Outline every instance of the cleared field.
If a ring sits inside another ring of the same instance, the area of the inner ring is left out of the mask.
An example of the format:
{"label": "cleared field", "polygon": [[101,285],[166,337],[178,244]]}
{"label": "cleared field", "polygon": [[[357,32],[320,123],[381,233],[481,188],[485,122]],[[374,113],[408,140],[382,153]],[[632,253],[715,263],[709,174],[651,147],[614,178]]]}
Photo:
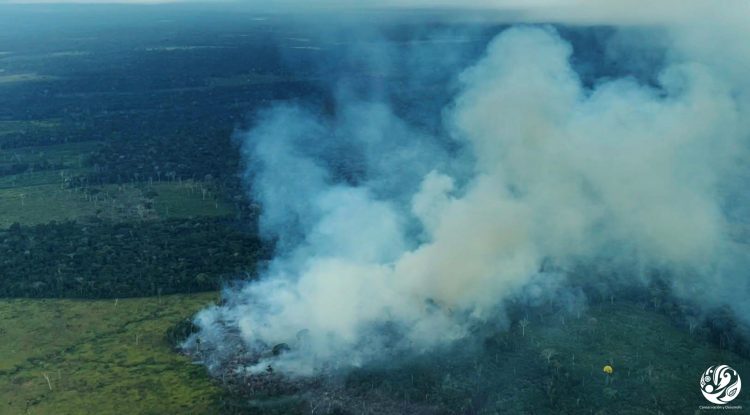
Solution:
{"label": "cleared field", "polygon": [[202,368],[172,350],[165,337],[167,329],[217,298],[213,293],[152,298],[97,301],[49,300],[0,300],[0,332],[3,340],[0,344],[0,414],[180,414],[216,414],[216,400],[221,392],[211,381]]}
{"label": "cleared field", "polygon": [[206,183],[195,181],[169,182],[153,183],[143,188],[146,194],[154,194],[154,209],[160,218],[182,218],[202,216],[214,217],[231,215],[235,213],[235,207],[230,203],[217,196]]}
{"label": "cleared field", "polygon": [[[67,188],[66,181],[78,175],[85,174],[88,170],[84,165],[85,157],[98,149],[103,144],[92,141],[56,145],[29,147],[0,151],[0,169],[19,164],[26,166],[45,165],[47,169],[34,171],[33,166],[29,172],[0,176],[0,227],[7,227],[16,222],[26,225],[31,225],[58,221],[97,218],[114,221],[176,218],[202,216],[226,216],[234,213],[234,206],[224,201],[213,192],[208,184],[194,181],[151,182],[120,185],[91,186],[84,190]],[[10,121],[0,122],[0,135],[11,132],[54,129],[56,122],[51,121]]]}
{"label": "cleared field", "polygon": [[60,125],[60,120],[54,119],[47,120],[17,121],[14,120],[0,121],[0,136],[7,134],[22,132],[27,132],[37,130],[41,130],[51,132]]}
{"label": "cleared field", "polygon": [[[199,216],[217,217],[232,215],[235,207],[219,198],[202,182],[182,182],[127,185],[109,185],[93,187],[85,191],[78,189],[67,189],[58,184],[45,184],[34,186],[0,188],[0,227],[8,227],[16,222],[25,225],[32,225],[65,220],[85,220],[96,217],[107,220],[119,221],[198,217]],[[39,172],[49,175],[51,180],[57,174],[60,181],[59,173],[51,172]]]}
{"label": "cleared field", "polygon": [[[84,167],[83,163],[86,155],[101,147],[102,143],[94,141],[71,143],[43,146],[36,146],[7,150],[0,152],[0,166],[16,163],[23,163],[32,164],[45,161],[53,163],[60,166],[64,169],[75,169]],[[2,126],[0,123],[0,134],[2,134]],[[40,128],[54,128],[54,126]]]}
{"label": "cleared field", "polygon": [[[53,221],[100,219],[114,221],[147,220],[176,218],[232,216],[235,212],[235,206],[218,195],[209,183],[190,180],[172,180],[140,182],[118,185],[114,184],[71,188],[66,184],[72,179],[90,172],[91,168],[85,166],[85,158],[104,145],[96,140],[43,146],[31,146],[0,151],[0,170],[13,171],[14,166],[23,166],[24,173],[0,175],[0,228],[7,227],[16,222],[25,225],[43,224]],[[57,124],[55,120],[40,121],[0,121],[0,135],[13,133],[33,131],[53,131]]]}
{"label": "cleared field", "polygon": [[26,225],[32,225],[56,221],[70,220],[88,216],[94,215],[97,208],[93,203],[88,203],[81,194],[69,190],[63,189],[58,185],[39,185],[4,189],[0,190],[0,227],[7,227],[16,222]]}

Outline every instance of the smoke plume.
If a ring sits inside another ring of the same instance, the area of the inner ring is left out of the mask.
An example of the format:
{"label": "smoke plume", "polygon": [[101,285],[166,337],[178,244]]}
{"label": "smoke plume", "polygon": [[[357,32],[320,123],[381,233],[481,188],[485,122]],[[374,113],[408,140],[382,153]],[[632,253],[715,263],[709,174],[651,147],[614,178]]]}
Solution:
{"label": "smoke plume", "polygon": [[[209,366],[218,366],[242,353],[255,357],[246,369],[251,373],[271,367],[288,375],[309,375],[325,369],[355,367],[392,355],[429,351],[469,335],[475,324],[504,324],[504,302],[533,288],[552,294],[566,270],[582,263],[606,263],[629,272],[634,283],[649,269],[669,270],[676,294],[705,303],[730,305],[739,316],[750,315],[750,307],[741,298],[750,291],[748,250],[741,234],[748,211],[742,188],[745,184],[750,94],[745,74],[750,67],[750,55],[737,15],[748,16],[747,7],[731,2],[718,14],[726,25],[698,21],[708,2],[668,2],[680,13],[629,11],[621,22],[612,17],[623,2],[576,2],[581,8],[559,7],[551,1],[538,8],[525,8],[530,20],[615,24],[648,23],[650,27],[621,29],[609,45],[609,53],[633,54],[632,69],[642,71],[634,57],[650,47],[664,55],[660,65],[648,67],[648,77],[624,75],[584,81],[572,61],[573,47],[553,26],[523,25],[502,30],[486,47],[484,54],[455,77],[457,93],[442,112],[443,134],[429,132],[404,117],[384,99],[362,99],[339,93],[338,109],[332,116],[299,104],[281,103],[259,113],[251,130],[240,133],[251,198],[261,204],[260,232],[276,242],[276,255],[257,279],[226,291],[224,303],[202,311],[195,319],[201,330],[185,346],[205,350]],[[268,351],[279,344],[289,345],[280,353]]]}

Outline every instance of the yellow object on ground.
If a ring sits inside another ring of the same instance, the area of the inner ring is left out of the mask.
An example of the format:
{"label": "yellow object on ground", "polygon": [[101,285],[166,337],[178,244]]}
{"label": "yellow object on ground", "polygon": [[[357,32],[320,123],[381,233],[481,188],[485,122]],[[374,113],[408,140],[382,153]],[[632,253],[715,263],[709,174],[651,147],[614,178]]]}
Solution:
{"label": "yellow object on ground", "polygon": [[613,372],[613,367],[609,365],[605,365],[603,368],[603,372],[607,373],[608,374],[612,374]]}

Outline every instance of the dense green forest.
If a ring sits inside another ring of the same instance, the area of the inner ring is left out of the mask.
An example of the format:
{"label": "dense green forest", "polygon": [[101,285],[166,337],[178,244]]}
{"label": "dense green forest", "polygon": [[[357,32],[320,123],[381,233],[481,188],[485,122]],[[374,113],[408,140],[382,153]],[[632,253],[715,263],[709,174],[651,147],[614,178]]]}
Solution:
{"label": "dense green forest", "polygon": [[82,226],[73,222],[55,223],[25,227],[15,224],[5,231],[0,232],[0,251],[4,272],[0,279],[0,297],[49,297],[106,298],[153,295],[216,290],[226,281],[250,274],[263,254],[263,245],[259,240],[236,229],[224,220],[205,219],[93,224]]}

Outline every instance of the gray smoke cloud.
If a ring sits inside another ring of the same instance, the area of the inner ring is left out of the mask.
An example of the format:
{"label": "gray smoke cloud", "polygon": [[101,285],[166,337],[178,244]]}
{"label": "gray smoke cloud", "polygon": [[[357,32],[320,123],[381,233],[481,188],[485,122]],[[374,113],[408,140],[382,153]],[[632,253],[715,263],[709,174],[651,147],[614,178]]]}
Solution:
{"label": "gray smoke cloud", "polygon": [[[479,61],[459,73],[457,95],[444,112],[444,124],[458,150],[403,120],[385,103],[345,99],[335,117],[324,117],[296,104],[281,104],[265,110],[242,137],[252,198],[264,206],[259,225],[264,236],[278,239],[277,254],[258,279],[225,293],[225,303],[201,311],[195,320],[201,331],[186,342],[186,347],[207,350],[208,365],[218,365],[242,352],[256,357],[246,369],[249,373],[264,371],[268,365],[288,375],[310,375],[327,368],[360,366],[391,353],[428,351],[469,335],[473,324],[494,321],[502,326],[504,301],[532,290],[556,292],[562,276],[542,270],[548,260],[562,268],[605,258],[620,267],[669,269],[677,294],[709,304],[729,304],[740,317],[750,315],[750,308],[742,296],[750,291],[748,250],[738,229],[746,228],[747,141],[750,130],[750,88],[743,74],[750,68],[750,54],[737,16],[750,17],[744,4],[728,2],[717,18],[704,23],[706,2],[665,2],[646,18],[637,11],[621,22],[611,19],[624,2],[575,2],[588,6],[573,13],[560,11],[551,0],[538,8],[524,8],[529,15],[574,22],[620,24],[634,21],[660,25],[665,34],[658,42],[668,59],[648,83],[633,77],[602,79],[587,88],[571,64],[572,46],[550,26],[516,26],[496,35]],[[621,52],[631,47],[625,39],[645,38],[624,36],[612,48]],[[277,356],[266,351],[283,342],[292,349]],[[341,177],[341,171],[357,171],[354,178]]]}

